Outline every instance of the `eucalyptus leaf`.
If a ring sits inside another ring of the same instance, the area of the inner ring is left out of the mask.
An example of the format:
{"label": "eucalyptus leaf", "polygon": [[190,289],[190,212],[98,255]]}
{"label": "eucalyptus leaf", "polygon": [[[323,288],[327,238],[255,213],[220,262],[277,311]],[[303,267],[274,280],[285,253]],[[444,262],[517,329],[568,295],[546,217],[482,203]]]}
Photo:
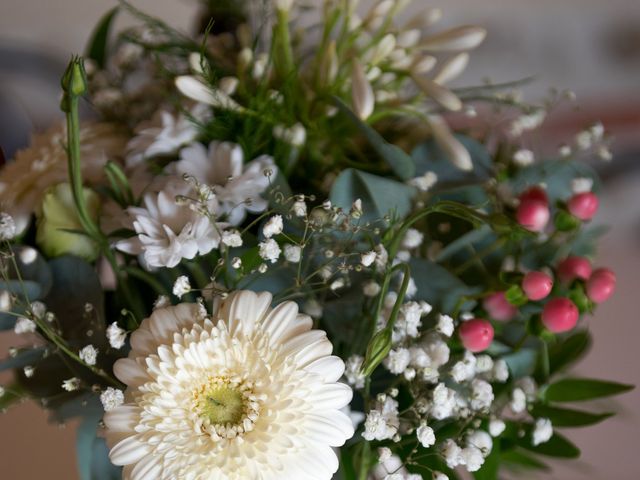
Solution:
{"label": "eucalyptus leaf", "polygon": [[399,217],[404,217],[410,212],[412,205],[412,199],[415,193],[414,189],[400,182],[354,169],[345,169],[336,179],[331,189],[330,199],[334,205],[348,211],[355,200],[361,199],[363,212],[362,220],[372,221],[394,214]]}
{"label": "eucalyptus leaf", "polygon": [[614,415],[614,413],[592,413],[579,410],[570,409],[557,407],[548,405],[538,404],[533,407],[531,414],[535,417],[541,417],[550,419],[554,427],[579,427],[593,425],[601,422]]}
{"label": "eucalyptus leaf", "polygon": [[356,116],[348,106],[338,97],[334,97],[334,101],[342,113],[348,117],[360,131],[374,150],[391,168],[398,178],[406,181],[415,176],[416,169],[413,162],[412,157],[397,146],[389,143],[373,128]]}
{"label": "eucalyptus leaf", "polygon": [[634,386],[620,383],[600,380],[579,378],[567,378],[549,385],[545,392],[545,400],[552,402],[571,402],[588,400],[616,395],[627,392],[635,388]]}
{"label": "eucalyptus leaf", "polygon": [[97,437],[97,431],[99,427],[99,423],[103,415],[103,410],[100,408],[90,412],[84,417],[77,430],[76,443],[78,470],[81,480],[120,480],[122,475],[121,468],[113,465],[110,461],[108,455],[109,451],[103,438]]}
{"label": "eucalyptus leaf", "polygon": [[538,356],[537,350],[527,348],[523,348],[515,352],[504,356],[503,358],[507,364],[513,378],[521,378],[532,374],[535,369]]}

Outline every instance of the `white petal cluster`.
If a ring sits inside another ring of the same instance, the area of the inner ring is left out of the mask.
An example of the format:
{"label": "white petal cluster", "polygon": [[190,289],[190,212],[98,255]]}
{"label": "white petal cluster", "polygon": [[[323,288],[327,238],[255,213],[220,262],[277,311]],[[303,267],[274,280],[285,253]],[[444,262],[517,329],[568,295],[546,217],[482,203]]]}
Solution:
{"label": "white petal cluster", "polygon": [[394,437],[398,431],[400,425],[398,407],[398,402],[389,396],[384,395],[378,400],[376,408],[370,410],[366,417],[362,437],[369,441],[390,439]]}
{"label": "white petal cluster", "polygon": [[106,413],[111,411],[118,407],[124,403],[124,394],[121,390],[109,387],[100,394],[100,400]]}
{"label": "white petal cluster", "polygon": [[106,330],[107,338],[111,347],[115,349],[119,349],[123,347],[125,343],[126,339],[126,331],[118,326],[117,322],[113,322]]}
{"label": "white petal cluster", "polygon": [[351,400],[351,388],[338,382],[344,371],[344,362],[331,355],[332,346],[322,331],[312,330],[312,319],[299,313],[295,302],[285,302],[271,309],[271,294],[241,291],[230,294],[210,319],[199,320],[199,305],[185,304],[155,310],[131,336],[132,349],[127,359],[119,359],[114,366],[114,374],[126,384],[125,403],[107,412],[104,417],[111,462],[124,466],[123,479],[153,478],[159,480],[213,478],[236,480],[251,478],[303,478],[329,480],[338,467],[338,459],[332,447],[340,446],[353,435],[354,428],[349,417],[341,411]]}
{"label": "white petal cluster", "polygon": [[179,175],[187,175],[196,179],[200,183],[212,188],[219,206],[219,215],[226,215],[227,221],[233,225],[239,225],[244,219],[247,213],[259,213],[265,211],[269,203],[261,195],[266,191],[270,184],[270,177],[278,173],[272,157],[265,155],[259,157],[245,164],[243,151],[239,145],[227,142],[212,141],[209,145],[208,149],[200,143],[195,143],[185,148],[180,151],[180,160],[174,164],[174,172]]}
{"label": "white petal cluster", "polygon": [[82,361],[88,365],[95,365],[97,360],[98,350],[92,345],[87,345],[81,349],[79,353],[79,357]]}
{"label": "white petal cluster", "polygon": [[347,383],[356,389],[362,389],[365,385],[365,377],[361,370],[362,365],[364,360],[362,356],[358,355],[353,355],[346,360],[345,377]]}
{"label": "white petal cluster", "polygon": [[425,424],[421,424],[416,431],[416,435],[420,443],[424,448],[428,448],[433,445],[434,445],[436,440],[435,435],[433,429]]}
{"label": "white petal cluster", "polygon": [[14,333],[19,334],[32,333],[36,331],[36,323],[32,320],[28,318],[24,317],[19,317],[16,322],[14,328]]}
{"label": "white petal cluster", "polygon": [[549,441],[553,435],[553,429],[552,424],[550,420],[546,418],[540,418],[536,420],[533,432],[532,433],[532,444],[536,446]]}

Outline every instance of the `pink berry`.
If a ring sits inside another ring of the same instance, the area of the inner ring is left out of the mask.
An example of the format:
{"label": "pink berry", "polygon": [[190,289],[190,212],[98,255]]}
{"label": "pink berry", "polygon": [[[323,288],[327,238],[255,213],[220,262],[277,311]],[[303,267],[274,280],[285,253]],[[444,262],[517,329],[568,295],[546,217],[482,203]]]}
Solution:
{"label": "pink berry", "polygon": [[585,192],[574,195],[568,202],[568,208],[570,213],[581,220],[586,221],[591,220],[595,215],[599,206],[599,201],[597,196],[590,192]]}
{"label": "pink berry", "polygon": [[497,292],[490,295],[484,299],[483,304],[484,309],[488,312],[489,316],[493,319],[501,321],[510,321],[518,312],[516,307],[509,303],[505,296],[505,292]]}
{"label": "pink berry", "polygon": [[539,200],[523,200],[517,208],[516,216],[518,223],[528,230],[535,232],[540,232],[544,230],[550,218],[550,211],[547,204]]}
{"label": "pink berry", "polygon": [[538,271],[532,271],[525,275],[522,282],[522,287],[528,299],[534,301],[540,300],[547,297],[551,291],[553,286],[553,280],[548,274]]}
{"label": "pink berry", "polygon": [[520,194],[519,198],[521,202],[527,201],[534,200],[542,202],[548,206],[548,198],[546,192],[542,187],[538,186],[533,186],[528,189],[521,194]]}
{"label": "pink berry", "polygon": [[595,303],[601,303],[609,299],[614,292],[616,284],[616,277],[614,272],[609,269],[603,268],[595,270],[587,282],[586,287],[588,297]]}
{"label": "pink berry", "polygon": [[569,283],[577,278],[585,281],[589,279],[592,273],[592,269],[590,261],[584,257],[574,256],[570,256],[558,264],[557,271],[558,278],[564,283]]}
{"label": "pink berry", "polygon": [[463,322],[459,328],[459,336],[465,348],[474,353],[480,352],[486,350],[492,342],[494,335],[494,330],[490,322],[486,320],[478,318],[474,318],[465,322]]}
{"label": "pink berry", "polygon": [[574,328],[578,322],[579,312],[575,304],[570,300],[566,298],[554,298],[547,303],[544,308],[542,314],[542,321],[546,328],[552,332],[557,333],[565,332]]}

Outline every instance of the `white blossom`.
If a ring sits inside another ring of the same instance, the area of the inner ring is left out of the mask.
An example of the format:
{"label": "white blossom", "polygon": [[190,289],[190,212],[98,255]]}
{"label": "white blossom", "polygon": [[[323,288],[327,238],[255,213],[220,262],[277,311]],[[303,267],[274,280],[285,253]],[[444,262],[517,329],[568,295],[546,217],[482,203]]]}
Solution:
{"label": "white blossom", "polygon": [[496,418],[492,418],[489,423],[489,432],[493,437],[497,437],[501,435],[504,431],[506,429],[506,425],[504,421],[501,420]]}
{"label": "white blossom", "polygon": [[222,232],[221,240],[223,244],[229,247],[239,247],[243,245],[242,238],[238,230],[233,229],[231,230],[227,230]]}
{"label": "white blossom", "polygon": [[451,439],[447,439],[441,448],[441,452],[444,458],[446,463],[449,468],[454,468],[461,464],[461,454],[462,450],[455,441]]}
{"label": "white blossom", "polygon": [[377,255],[375,251],[371,251],[361,254],[361,264],[366,267],[370,266],[375,262]]}
{"label": "white blossom", "polygon": [[393,438],[398,431],[399,426],[398,409],[398,402],[386,395],[384,400],[378,403],[377,408],[370,411],[367,415],[364,426],[363,438],[369,441],[376,440],[384,440]]}
{"label": "white blossom", "polygon": [[302,249],[299,245],[287,244],[284,247],[284,256],[286,260],[292,263],[296,263],[300,262],[302,254]]}
{"label": "white blossom", "polygon": [[465,466],[466,470],[470,472],[474,472],[479,470],[484,463],[484,457],[479,449],[473,446],[469,446],[462,449],[460,453],[460,464]]}
{"label": "white blossom", "polygon": [[379,463],[383,463],[390,459],[392,455],[392,454],[391,450],[387,447],[380,447],[378,450],[378,459]]}
{"label": "white blossom", "polygon": [[472,392],[471,403],[470,405],[473,410],[484,410],[490,407],[494,399],[494,394],[491,386],[488,382],[476,378],[471,382]]}
{"label": "white blossom", "polygon": [[470,380],[475,376],[476,370],[476,359],[474,355],[469,351],[465,351],[463,359],[455,363],[451,370],[451,375],[455,382],[460,383]]}
{"label": "white blossom", "polygon": [[515,164],[521,167],[525,167],[531,165],[534,161],[534,154],[531,150],[525,149],[520,149],[515,152],[513,156],[513,160]]}
{"label": "white blossom", "polygon": [[191,291],[191,285],[189,279],[186,275],[182,275],[177,278],[174,283],[172,291],[173,295],[174,295],[180,299],[184,295]]}
{"label": "white blossom", "polygon": [[32,378],[35,373],[35,367],[28,365],[23,368],[23,372],[26,378]]}
{"label": "white blossom", "polygon": [[362,356],[358,355],[352,355],[347,359],[345,363],[346,365],[344,375],[346,379],[348,384],[357,389],[360,389],[364,387],[366,377],[361,371],[362,364],[364,360]]}
{"label": "white blossom", "polygon": [[552,424],[550,420],[546,418],[540,418],[536,420],[534,429],[532,435],[532,441],[533,447],[549,441],[553,435],[553,429]]}
{"label": "white blossom", "polygon": [[410,227],[406,232],[402,240],[402,247],[410,250],[419,247],[422,243],[424,238],[424,234],[416,229]]}
{"label": "white blossom", "polygon": [[66,391],[70,392],[78,390],[78,389],[80,385],[80,381],[81,380],[76,377],[72,377],[72,378],[64,380],[62,384],[62,388]]}
{"label": "white blossom", "polygon": [[274,264],[278,259],[281,253],[281,250],[277,242],[273,239],[267,239],[266,241],[259,243],[259,254],[261,258]]}
{"label": "white blossom", "polygon": [[443,335],[449,337],[453,334],[454,330],[454,325],[453,320],[450,316],[442,314],[438,314],[438,321],[436,326],[436,330]]}
{"label": "white blossom", "polygon": [[524,391],[520,388],[515,388],[512,392],[511,400],[509,405],[511,410],[515,413],[522,413],[526,408],[527,404],[526,395]]}
{"label": "white blossom", "polygon": [[283,232],[283,220],[281,215],[274,215],[266,222],[263,228],[263,234],[265,238],[270,238]]}
{"label": "white blossom", "polygon": [[388,356],[384,359],[384,364],[389,371],[394,374],[398,375],[402,373],[408,366],[410,362],[411,355],[408,349],[404,348],[390,350]]}
{"label": "white blossom", "polygon": [[0,212],[0,241],[7,241],[11,240],[15,237],[16,233],[16,225],[14,220],[12,216],[5,212]]}
{"label": "white blossom", "polygon": [[507,381],[509,377],[509,371],[507,363],[504,359],[498,359],[494,361],[492,373],[493,380],[498,382],[503,383]]}
{"label": "white blossom", "polygon": [[424,448],[428,448],[435,444],[436,438],[433,429],[425,424],[421,424],[416,431],[416,435],[420,443]]}
{"label": "white blossom", "polygon": [[100,400],[106,413],[118,407],[124,403],[124,395],[122,391],[113,387],[109,387],[100,394]]}
{"label": "white blossom", "polygon": [[118,326],[117,322],[112,322],[109,326],[106,331],[107,336],[110,346],[115,349],[119,349],[123,347],[125,343],[126,337],[126,331]]}
{"label": "white blossom", "polygon": [[28,318],[24,317],[19,317],[16,322],[14,328],[14,333],[19,334],[32,333],[36,331],[36,323],[32,320]]}
{"label": "white blossom", "polygon": [[491,372],[493,370],[494,364],[493,359],[488,355],[485,354],[481,355],[476,355],[476,373],[480,373],[479,374]]}
{"label": "white blossom", "polygon": [[295,216],[299,217],[303,217],[307,215],[307,207],[306,203],[302,200],[296,200],[293,205],[291,209]]}
{"label": "white blossom", "polygon": [[493,441],[491,437],[488,433],[483,430],[477,430],[467,435],[466,442],[467,446],[472,446],[480,450],[483,456],[483,457],[487,457],[491,452],[493,445]]}
{"label": "white blossom", "polygon": [[428,170],[424,175],[410,179],[407,183],[422,192],[427,192],[436,184],[438,179],[436,174]]}
{"label": "white blossom", "polygon": [[431,416],[438,420],[442,420],[453,415],[456,404],[456,392],[453,390],[448,388],[443,383],[439,383],[435,388],[432,394]]}
{"label": "white blossom", "polygon": [[373,297],[377,296],[380,292],[381,290],[381,286],[376,282],[372,280],[365,283],[364,282],[363,289],[363,294],[368,297]]}
{"label": "white blossom", "polygon": [[92,366],[96,364],[98,352],[96,348],[90,344],[81,349],[79,352],[79,356],[82,361],[86,364]]}

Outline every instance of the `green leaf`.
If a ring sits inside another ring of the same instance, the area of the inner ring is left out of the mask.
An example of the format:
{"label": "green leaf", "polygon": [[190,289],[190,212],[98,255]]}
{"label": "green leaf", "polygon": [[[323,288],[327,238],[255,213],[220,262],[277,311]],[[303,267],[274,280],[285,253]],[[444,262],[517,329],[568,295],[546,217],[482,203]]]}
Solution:
{"label": "green leaf", "polygon": [[465,147],[470,154],[474,168],[470,171],[464,171],[459,169],[452,164],[447,155],[433,139],[419,145],[412,151],[411,156],[416,166],[416,175],[423,175],[429,171],[434,172],[438,178],[438,184],[466,184],[480,180],[485,180],[493,176],[492,171],[492,158],[484,145],[465,135],[455,134],[455,138]]}
{"label": "green leaf", "polygon": [[515,352],[504,356],[503,358],[507,364],[513,378],[521,378],[530,375],[534,372],[538,356],[537,350],[527,348],[523,348]]}
{"label": "green leaf", "polygon": [[412,198],[415,193],[414,189],[400,182],[353,169],[345,169],[336,179],[331,189],[330,198],[333,204],[348,211],[355,200],[361,199],[363,211],[362,219],[368,221],[378,220],[389,214],[395,213],[398,217],[404,217],[410,212],[412,205]]}
{"label": "green leaf", "polygon": [[19,383],[15,382],[14,383],[5,387],[4,394],[0,398],[0,413],[2,413],[15,403],[21,400],[22,398],[27,396],[27,393]]}
{"label": "green leaf", "polygon": [[400,179],[405,180],[412,179],[415,175],[415,166],[411,156],[395,145],[389,143],[373,128],[356,116],[346,104],[338,97],[334,97],[334,101],[338,107],[356,126],[379,156],[390,166],[393,171]]}
{"label": "green leaf", "polygon": [[552,374],[562,370],[581,358],[590,348],[592,344],[592,337],[588,330],[583,330],[575,333],[562,341],[557,343],[550,347],[549,352],[550,371]]}
{"label": "green leaf", "polygon": [[474,478],[477,480],[497,480],[500,466],[500,443],[496,440],[489,455],[485,458],[485,462],[479,470],[473,473]]}
{"label": "green leaf", "polygon": [[107,55],[107,46],[109,34],[113,21],[120,7],[114,7],[105,14],[100,20],[96,26],[92,34],[86,50],[85,56],[93,60],[101,69],[105,66]]}
{"label": "green leaf", "polygon": [[577,427],[593,425],[598,423],[614,415],[614,413],[592,413],[578,410],[563,408],[540,404],[534,406],[531,412],[532,416],[537,417],[542,417],[550,419],[554,427]]}
{"label": "green leaf", "polygon": [[417,288],[415,299],[420,300],[424,300],[433,306],[436,310],[447,313],[452,313],[461,298],[465,296],[470,296],[479,291],[478,287],[470,287],[463,283],[458,277],[451,273],[445,268],[430,261],[418,258],[410,259],[411,274]]}
{"label": "green leaf", "polygon": [[580,455],[580,450],[570,441],[565,437],[556,432],[549,441],[536,446],[531,445],[531,436],[527,435],[518,441],[519,446],[525,449],[541,455],[560,458],[578,458]]}
{"label": "green leaf", "polygon": [[109,451],[103,438],[97,437],[97,431],[99,427],[99,423],[103,415],[103,411],[98,407],[98,409],[93,409],[83,420],[77,429],[76,444],[78,468],[81,480],[118,480],[122,477],[121,468],[113,465],[110,461],[108,455]]}
{"label": "green leaf", "polygon": [[547,465],[536,458],[528,454],[517,449],[513,449],[502,453],[501,458],[502,461],[510,466],[515,466],[526,469],[545,470],[550,470]]}
{"label": "green leaf", "polygon": [[545,400],[552,402],[568,402],[581,401],[616,395],[632,390],[635,386],[607,381],[591,379],[572,378],[568,378],[549,385],[545,392]]}

